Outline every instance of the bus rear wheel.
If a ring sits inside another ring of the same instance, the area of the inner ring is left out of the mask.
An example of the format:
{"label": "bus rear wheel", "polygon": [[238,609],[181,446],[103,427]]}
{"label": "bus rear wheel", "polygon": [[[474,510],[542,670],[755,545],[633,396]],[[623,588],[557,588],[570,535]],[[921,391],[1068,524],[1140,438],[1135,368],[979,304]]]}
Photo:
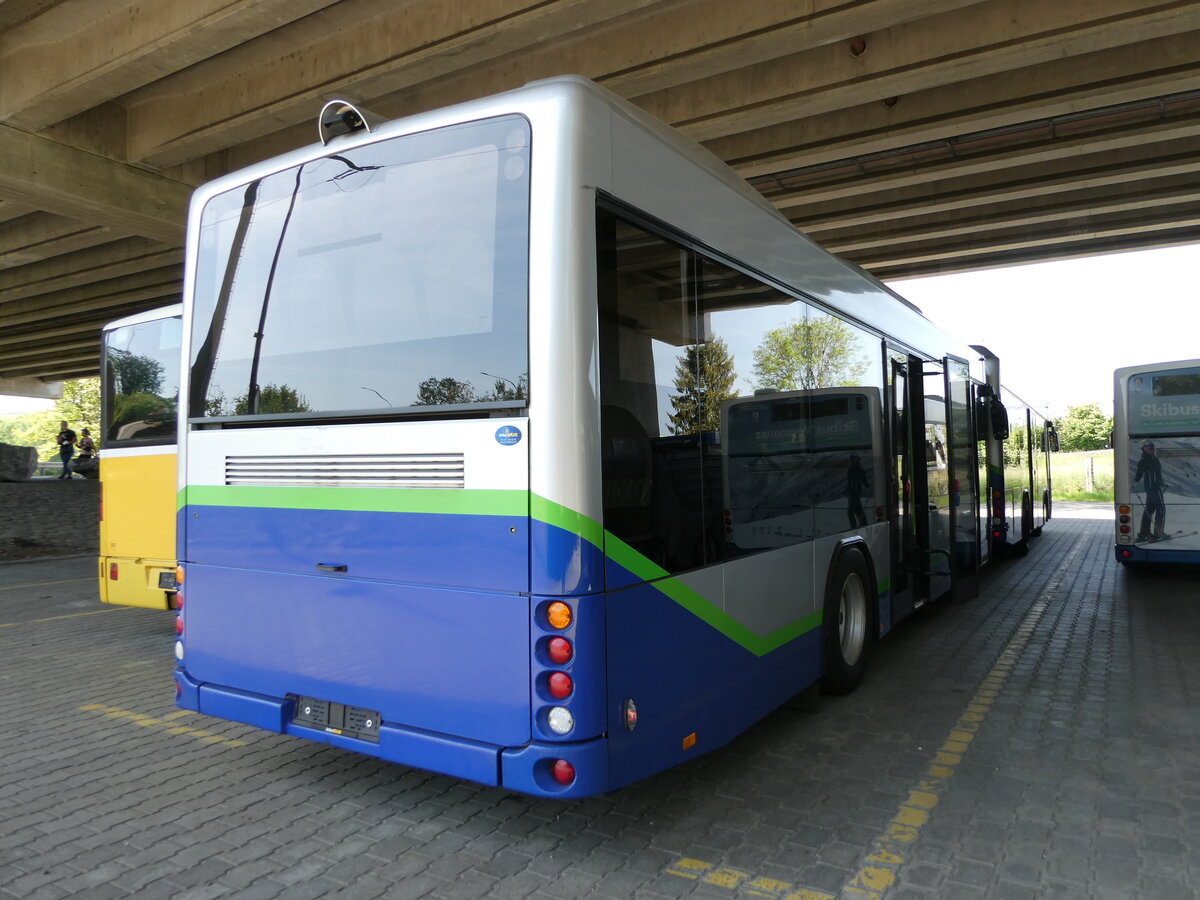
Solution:
{"label": "bus rear wheel", "polygon": [[848,548],[840,553],[831,568],[826,584],[822,632],[824,667],[821,688],[826,693],[839,695],[851,693],[861,682],[869,653],[873,631],[872,582],[869,568],[863,555],[858,549]]}

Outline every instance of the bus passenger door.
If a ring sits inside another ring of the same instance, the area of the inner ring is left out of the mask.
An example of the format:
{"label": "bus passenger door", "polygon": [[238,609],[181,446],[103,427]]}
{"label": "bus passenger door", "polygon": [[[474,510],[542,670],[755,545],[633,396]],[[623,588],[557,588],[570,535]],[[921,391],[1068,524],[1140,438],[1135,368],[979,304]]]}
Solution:
{"label": "bus passenger door", "polygon": [[924,461],[923,469],[917,460],[916,472],[923,472],[924,478],[917,478],[917,488],[914,493],[916,508],[926,511],[918,520],[917,536],[918,542],[917,564],[924,578],[923,600],[936,599],[951,589],[952,533],[952,498],[950,465],[949,408],[946,393],[946,379],[944,369],[935,363],[919,363],[922,379],[912,381],[911,388],[921,391],[920,397],[914,396],[911,401],[914,408],[919,404],[924,414],[920,429],[916,431]]}
{"label": "bus passenger door", "polygon": [[888,503],[888,515],[890,523],[890,577],[892,600],[893,624],[908,615],[913,605],[908,575],[910,567],[911,547],[910,480],[908,471],[909,443],[905,411],[907,394],[906,381],[906,365],[903,355],[893,351],[889,353],[888,390],[887,404],[891,459],[889,480],[891,484]]}
{"label": "bus passenger door", "polygon": [[953,542],[951,559],[955,596],[960,600],[978,596],[979,547],[978,488],[973,414],[974,392],[970,381],[968,364],[948,357],[944,362],[947,423],[951,531]]}

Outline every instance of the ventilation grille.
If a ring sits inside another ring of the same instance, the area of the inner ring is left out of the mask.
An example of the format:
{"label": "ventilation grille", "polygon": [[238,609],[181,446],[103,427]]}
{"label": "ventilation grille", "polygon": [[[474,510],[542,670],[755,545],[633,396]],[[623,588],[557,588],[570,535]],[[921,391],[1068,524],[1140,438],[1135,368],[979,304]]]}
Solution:
{"label": "ventilation grille", "polygon": [[287,456],[227,456],[225,462],[225,484],[230,485],[309,486],[337,486],[464,489],[464,458],[462,453],[430,453],[426,454],[386,454]]}

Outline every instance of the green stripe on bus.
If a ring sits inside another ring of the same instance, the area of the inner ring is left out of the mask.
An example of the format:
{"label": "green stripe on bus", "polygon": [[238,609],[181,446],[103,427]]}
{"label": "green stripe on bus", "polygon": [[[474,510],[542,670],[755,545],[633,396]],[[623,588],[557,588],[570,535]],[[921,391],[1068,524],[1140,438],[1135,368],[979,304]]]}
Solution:
{"label": "green stripe on bus", "polygon": [[599,523],[580,513],[535,494],[530,494],[530,515],[536,521],[547,524],[579,537],[598,548],[603,548],[604,532]]}
{"label": "green stripe on bus", "polygon": [[760,636],[730,616],[715,604],[676,578],[667,577],[669,573],[609,532],[605,532],[606,557],[643,581],[651,582],[651,586],[700,619],[756,656],[763,656],[800,636],[820,627],[823,619],[822,611],[817,611],[794,621],[766,635]]}
{"label": "green stripe on bus", "polygon": [[382,489],[326,487],[222,486],[192,485],[179,492],[179,508],[187,505],[256,508],[305,509],[366,512],[390,512],[467,515],[524,516],[529,515],[529,495],[527,491],[504,490]]}

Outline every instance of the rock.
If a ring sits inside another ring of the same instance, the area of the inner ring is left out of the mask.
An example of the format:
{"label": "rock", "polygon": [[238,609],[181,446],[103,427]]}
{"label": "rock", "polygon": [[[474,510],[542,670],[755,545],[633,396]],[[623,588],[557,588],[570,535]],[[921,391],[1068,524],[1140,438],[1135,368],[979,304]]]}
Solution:
{"label": "rock", "polygon": [[18,446],[0,443],[0,481],[7,482],[29,481],[36,469],[38,460],[36,448]]}
{"label": "rock", "polygon": [[98,461],[96,457],[92,457],[87,459],[82,459],[76,458],[72,463],[72,468],[75,473],[85,478],[96,479],[99,472]]}

